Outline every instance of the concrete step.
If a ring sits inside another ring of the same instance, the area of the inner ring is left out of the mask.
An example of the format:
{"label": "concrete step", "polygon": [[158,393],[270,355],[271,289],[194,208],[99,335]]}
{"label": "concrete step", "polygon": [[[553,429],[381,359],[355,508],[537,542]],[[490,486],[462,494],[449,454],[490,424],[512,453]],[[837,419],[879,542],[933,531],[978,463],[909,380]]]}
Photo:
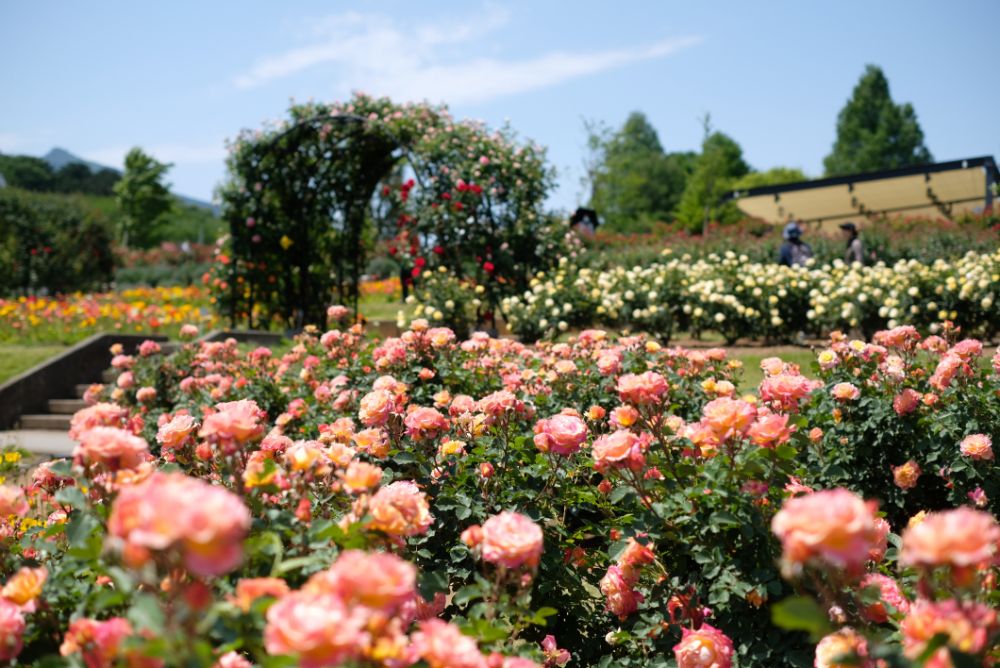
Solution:
{"label": "concrete step", "polygon": [[82,399],[76,399],[53,399],[48,401],[47,405],[49,413],[56,414],[71,415],[88,406]]}
{"label": "concrete step", "polygon": [[101,382],[107,384],[114,383],[118,375],[119,375],[117,370],[110,368],[105,370],[102,374]]}
{"label": "concrete step", "polygon": [[36,458],[66,457],[71,456],[75,447],[75,442],[70,439],[65,431],[25,430],[21,431],[0,431],[0,443],[16,445],[34,454]]}
{"label": "concrete step", "polygon": [[23,430],[35,430],[64,431],[69,429],[71,416],[66,414],[30,414],[20,416],[20,428]]}
{"label": "concrete step", "polygon": [[75,394],[77,398],[81,398],[85,395],[86,391],[90,388],[91,384],[79,384],[75,386]]}

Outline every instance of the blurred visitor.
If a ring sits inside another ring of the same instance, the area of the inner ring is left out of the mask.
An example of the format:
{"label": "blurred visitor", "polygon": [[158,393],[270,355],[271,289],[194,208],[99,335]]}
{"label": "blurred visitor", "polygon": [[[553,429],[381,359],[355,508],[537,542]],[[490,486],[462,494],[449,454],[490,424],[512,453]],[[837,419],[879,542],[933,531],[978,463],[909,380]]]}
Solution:
{"label": "blurred visitor", "polygon": [[864,264],[864,255],[862,242],[856,225],[852,222],[846,222],[840,225],[840,228],[844,233],[847,243],[845,251],[844,260],[846,264],[860,263]]}
{"label": "blurred visitor", "polygon": [[582,236],[589,238],[594,237],[597,228],[599,224],[597,213],[594,209],[579,207],[572,215],[569,222],[571,229],[575,230]]}
{"label": "blurred visitor", "polygon": [[788,266],[805,266],[808,260],[813,257],[813,252],[811,246],[802,240],[802,228],[796,220],[787,224],[784,229],[783,234],[784,242],[780,248],[779,259],[780,264]]}

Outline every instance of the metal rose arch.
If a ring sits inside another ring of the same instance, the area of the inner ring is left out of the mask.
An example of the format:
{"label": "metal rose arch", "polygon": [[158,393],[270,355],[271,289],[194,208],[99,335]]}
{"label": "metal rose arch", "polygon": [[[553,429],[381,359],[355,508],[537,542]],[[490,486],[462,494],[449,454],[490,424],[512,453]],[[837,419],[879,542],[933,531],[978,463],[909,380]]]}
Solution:
{"label": "metal rose arch", "polygon": [[234,152],[230,165],[242,182],[241,187],[225,193],[232,256],[228,258],[228,314],[233,326],[242,321],[252,327],[268,325],[261,318],[279,318],[286,327],[299,329],[306,323],[323,323],[330,298],[357,306],[359,282],[365,259],[364,230],[372,214],[371,203],[378,184],[389,175],[406,153],[406,147],[387,127],[355,114],[323,114],[295,120],[279,132]]}
{"label": "metal rose arch", "polygon": [[460,294],[477,295],[473,318],[479,322],[491,319],[503,297],[524,290],[535,271],[551,264],[560,252],[543,228],[553,227],[541,208],[553,179],[540,146],[518,142],[510,127],[492,131],[481,123],[453,120],[446,107],[424,104],[396,104],[388,99],[357,94],[345,103],[292,105],[289,120],[257,131],[244,130],[230,145],[229,177],[219,192],[231,233],[218,249],[216,263],[206,278],[213,290],[217,308],[235,325],[298,330],[307,325],[324,325],[326,307],[333,302],[352,305],[357,314],[360,281],[368,251],[379,239],[405,272],[405,281],[423,281],[430,276],[448,276]]}

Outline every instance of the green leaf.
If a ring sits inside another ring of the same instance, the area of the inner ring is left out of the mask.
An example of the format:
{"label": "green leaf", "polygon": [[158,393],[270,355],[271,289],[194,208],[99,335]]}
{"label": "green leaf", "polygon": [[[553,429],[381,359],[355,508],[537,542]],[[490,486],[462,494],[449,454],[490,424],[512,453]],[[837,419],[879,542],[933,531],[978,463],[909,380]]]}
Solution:
{"label": "green leaf", "polygon": [[446,569],[436,571],[425,571],[421,573],[418,579],[418,587],[421,595],[425,599],[429,601],[438,593],[447,591],[449,587],[448,573]]}
{"label": "green leaf", "polygon": [[508,630],[495,626],[486,620],[482,619],[475,620],[471,620],[466,624],[460,627],[463,633],[476,638],[481,642],[490,643],[508,638]]}
{"label": "green leaf", "polygon": [[793,596],[775,604],[772,608],[772,622],[780,628],[787,630],[798,630],[808,632],[815,643],[830,631],[830,623],[827,616],[817,602],[810,598],[802,596]]}
{"label": "green leaf", "polygon": [[53,474],[60,477],[72,477],[72,462],[68,459],[61,459],[53,461],[48,470]]}
{"label": "green leaf", "polygon": [[551,607],[542,607],[536,611],[532,618],[529,620],[532,625],[545,626],[547,623],[547,618],[557,614],[558,610]]}
{"label": "green leaf", "polygon": [[633,492],[632,488],[627,486],[618,486],[610,493],[609,499],[612,503],[617,504]]}
{"label": "green leaf", "polygon": [[138,629],[147,629],[156,634],[163,634],[165,618],[163,611],[157,598],[151,594],[139,594],[127,614],[129,621]]}
{"label": "green leaf", "polygon": [[66,535],[72,548],[83,548],[88,542],[93,534],[100,528],[100,523],[92,514],[80,512],[75,512],[66,526]]}
{"label": "green leaf", "polygon": [[476,584],[471,584],[464,587],[456,592],[452,601],[457,607],[463,607],[472,601],[483,597],[482,589]]}
{"label": "green leaf", "polygon": [[949,639],[948,635],[944,633],[939,633],[934,635],[929,642],[925,646],[923,652],[916,658],[917,662],[921,665],[932,656],[933,656],[936,651],[946,645]]}
{"label": "green leaf", "polygon": [[57,503],[64,504],[76,509],[85,509],[88,505],[86,498],[80,488],[75,486],[69,486],[58,490],[55,495],[55,499]]}
{"label": "green leaf", "polygon": [[722,527],[735,527],[741,525],[741,521],[733,514],[725,511],[718,511],[713,513],[710,519],[710,525],[717,528]]}
{"label": "green leaf", "polygon": [[285,560],[272,569],[272,576],[278,576],[296,570],[304,570],[309,566],[321,564],[326,560],[316,555],[309,556],[298,557]]}

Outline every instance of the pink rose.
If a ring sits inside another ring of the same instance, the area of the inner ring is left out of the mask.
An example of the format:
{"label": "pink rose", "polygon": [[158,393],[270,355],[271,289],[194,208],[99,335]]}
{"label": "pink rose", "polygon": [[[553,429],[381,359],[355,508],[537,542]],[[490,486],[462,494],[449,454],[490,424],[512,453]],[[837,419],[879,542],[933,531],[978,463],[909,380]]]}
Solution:
{"label": "pink rose", "polygon": [[581,418],[571,415],[559,414],[551,418],[539,421],[535,427],[535,443],[542,452],[548,451],[561,456],[569,456],[578,451],[587,438],[587,428],[585,423]]}
{"label": "pink rose", "polygon": [[863,578],[858,586],[859,590],[870,588],[877,588],[879,593],[879,601],[870,604],[863,608],[862,613],[865,618],[874,623],[880,624],[886,622],[889,617],[885,604],[892,606],[898,613],[905,614],[909,611],[910,603],[894,579],[880,574],[870,573]]}
{"label": "pink rose", "polygon": [[922,522],[908,528],[903,532],[899,563],[904,565],[921,566],[932,566],[948,565],[961,568],[990,563],[996,555],[1000,536],[1000,526],[991,514],[966,507],[928,514]]}
{"label": "pink rose", "polygon": [[540,527],[527,516],[515,512],[505,511],[488,519],[482,524],[482,557],[484,561],[513,569],[523,566],[533,568],[537,567],[542,552],[543,542],[543,533]]}
{"label": "pink rose", "polygon": [[964,438],[960,444],[960,450],[962,454],[975,460],[994,460],[994,455],[992,448],[992,442],[989,436],[984,434],[973,434]]}
{"label": "pink rose", "polygon": [[79,462],[101,466],[110,471],[117,471],[121,469],[133,469],[149,459],[149,447],[145,440],[125,430],[114,427],[95,427],[80,435],[80,443],[74,450],[73,457]]}
{"label": "pink rose", "polygon": [[423,440],[432,439],[440,433],[447,430],[449,425],[448,421],[437,409],[430,407],[418,407],[408,413],[404,420],[407,435],[416,440]]}
{"label": "pink rose", "polygon": [[784,562],[795,570],[808,561],[817,560],[837,568],[859,571],[868,557],[870,550],[878,538],[873,513],[862,499],[846,489],[838,488],[787,499],[782,508],[772,519],[772,530],[782,543]]}
{"label": "pink rose", "polygon": [[29,512],[29,505],[25,496],[23,489],[19,486],[0,484],[0,517],[5,518],[11,515],[23,517]]}
{"label": "pink rose", "polygon": [[628,430],[619,430],[610,434],[602,436],[595,441],[592,448],[595,469],[601,471],[611,468],[641,468],[644,463],[644,448],[645,444],[641,438]]}
{"label": "pink rose", "polygon": [[732,668],[733,642],[721,631],[704,622],[699,629],[693,630],[686,628],[682,628],[682,639],[673,649],[678,668]]}
{"label": "pink rose", "polygon": [[0,661],[10,661],[17,657],[23,646],[23,637],[26,627],[26,622],[19,606],[4,599],[0,598]]}

